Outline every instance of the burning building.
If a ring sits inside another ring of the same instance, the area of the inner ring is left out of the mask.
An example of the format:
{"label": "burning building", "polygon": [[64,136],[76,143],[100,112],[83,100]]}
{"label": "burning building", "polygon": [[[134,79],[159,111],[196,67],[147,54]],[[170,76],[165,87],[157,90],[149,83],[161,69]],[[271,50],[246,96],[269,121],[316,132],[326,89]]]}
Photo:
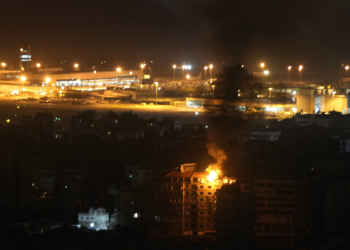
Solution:
{"label": "burning building", "polygon": [[200,238],[214,239],[212,235],[215,231],[216,196],[216,191],[222,187],[224,181],[228,183],[233,181],[226,178],[222,178],[218,169],[213,169],[210,167],[204,172],[198,172],[197,167],[195,163],[184,164],[164,177],[162,192],[160,196],[161,207],[160,208],[161,226],[160,237],[176,237],[191,236],[193,240]]}

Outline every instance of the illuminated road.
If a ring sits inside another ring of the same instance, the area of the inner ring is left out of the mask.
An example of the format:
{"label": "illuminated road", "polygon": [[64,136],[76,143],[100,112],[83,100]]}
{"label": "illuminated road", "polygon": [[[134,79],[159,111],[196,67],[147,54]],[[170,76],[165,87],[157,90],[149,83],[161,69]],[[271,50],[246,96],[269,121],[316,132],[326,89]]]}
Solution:
{"label": "illuminated road", "polygon": [[45,110],[54,114],[54,117],[58,117],[62,120],[55,125],[61,124],[68,129],[71,116],[83,111],[84,110],[90,110],[95,109],[96,113],[96,118],[100,118],[105,113],[111,110],[119,113],[133,110],[132,111],[140,117],[146,118],[151,117],[163,118],[166,117],[176,117],[181,124],[207,124],[209,118],[216,114],[210,113],[199,109],[197,115],[195,110],[183,107],[184,108],[178,108],[174,106],[165,105],[151,106],[144,106],[137,104],[98,104],[78,105],[74,105],[70,103],[56,104],[39,103],[38,101],[32,102],[19,102],[14,100],[19,98],[1,97],[0,98],[0,123],[5,124],[7,119],[10,119],[11,124],[19,122],[24,115],[34,115],[40,112],[45,112]]}

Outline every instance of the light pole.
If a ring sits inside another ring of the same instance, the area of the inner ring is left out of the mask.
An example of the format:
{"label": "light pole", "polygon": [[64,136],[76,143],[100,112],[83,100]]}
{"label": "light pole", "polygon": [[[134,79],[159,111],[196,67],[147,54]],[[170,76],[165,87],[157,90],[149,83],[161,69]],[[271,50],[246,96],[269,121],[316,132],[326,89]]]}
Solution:
{"label": "light pole", "polygon": [[173,67],[174,71],[174,81],[175,79],[175,75],[176,65],[174,63]]}
{"label": "light pole", "polygon": [[213,91],[213,98],[214,100],[215,90],[215,85],[212,85]]}
{"label": "light pole", "polygon": [[273,88],[268,88],[268,89],[270,92],[270,104],[272,101],[272,96],[271,92]]}
{"label": "light pole", "polygon": [[185,65],[182,65],[182,79],[184,79],[184,73]]}
{"label": "light pole", "polygon": [[4,67],[6,67],[6,63],[2,62],[1,65],[4,71]]}
{"label": "light pole", "polygon": [[347,77],[347,73],[349,69],[349,68],[348,64],[346,67],[345,65],[346,75],[346,79]]}
{"label": "light pole", "polygon": [[292,66],[288,66],[289,76],[289,83],[290,81],[290,73]]}
{"label": "light pole", "polygon": [[153,83],[155,84],[156,88],[156,106],[157,104],[157,96],[158,86],[158,82]]}
{"label": "light pole", "polygon": [[210,79],[212,79],[212,71],[213,65],[211,64],[209,65],[210,73]]}
{"label": "light pole", "polygon": [[334,108],[334,96],[336,92],[337,91],[334,91],[332,92],[333,96],[333,111],[335,111]]}
{"label": "light pole", "polygon": [[141,67],[142,71],[142,75],[144,73],[143,70],[146,65],[145,63],[141,63],[140,67]]}
{"label": "light pole", "polygon": [[207,66],[204,67],[205,73],[205,81],[206,79],[206,72],[208,68]]}
{"label": "light pole", "polygon": [[266,82],[267,80],[267,76],[269,73],[269,71],[267,70],[265,70],[264,73],[266,76]]}
{"label": "light pole", "polygon": [[300,78],[300,83],[302,80],[302,74],[303,66],[301,65],[299,66]]}
{"label": "light pole", "polygon": [[27,78],[25,76],[21,76],[20,79],[22,83],[22,88],[21,93],[22,91],[22,97],[23,95],[23,84],[26,80]]}

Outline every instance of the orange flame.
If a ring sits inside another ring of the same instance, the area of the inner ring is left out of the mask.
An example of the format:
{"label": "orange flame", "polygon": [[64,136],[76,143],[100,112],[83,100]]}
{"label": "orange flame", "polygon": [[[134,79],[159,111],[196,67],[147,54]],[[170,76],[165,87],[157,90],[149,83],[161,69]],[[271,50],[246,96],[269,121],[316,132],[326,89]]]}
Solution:
{"label": "orange flame", "polygon": [[208,181],[211,182],[215,181],[217,179],[217,175],[215,170],[212,170],[208,176],[207,177]]}

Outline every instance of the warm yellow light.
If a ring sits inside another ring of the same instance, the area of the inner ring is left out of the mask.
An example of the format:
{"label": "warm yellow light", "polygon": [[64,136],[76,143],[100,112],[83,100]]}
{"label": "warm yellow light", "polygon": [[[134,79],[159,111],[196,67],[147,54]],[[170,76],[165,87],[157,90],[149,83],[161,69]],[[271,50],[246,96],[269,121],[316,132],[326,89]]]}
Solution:
{"label": "warm yellow light", "polygon": [[38,68],[42,67],[41,66],[41,63],[37,63],[36,66]]}
{"label": "warm yellow light", "polygon": [[7,119],[6,122],[9,123],[10,121],[10,119]]}
{"label": "warm yellow light", "polygon": [[54,87],[55,85],[53,82],[52,86]]}
{"label": "warm yellow light", "polygon": [[176,67],[175,63],[173,66],[174,70]]}
{"label": "warm yellow light", "polygon": [[263,61],[260,65],[261,68],[264,68],[265,67],[265,63]]}
{"label": "warm yellow light", "polygon": [[155,85],[158,86],[158,82],[154,82]]}
{"label": "warm yellow light", "polygon": [[206,66],[205,65],[204,70],[207,70],[209,68]]}
{"label": "warm yellow light", "polygon": [[272,91],[273,88],[268,88],[269,91]]}
{"label": "warm yellow light", "polygon": [[269,73],[268,69],[267,71],[266,69],[264,72],[265,75],[268,75]]}
{"label": "warm yellow light", "polygon": [[185,69],[185,65],[182,65],[182,69]]}
{"label": "warm yellow light", "polygon": [[94,70],[94,74],[96,74],[96,70]]}
{"label": "warm yellow light", "polygon": [[21,76],[20,80],[24,82],[25,80],[26,82],[26,77],[25,76]]}
{"label": "warm yellow light", "polygon": [[117,72],[121,72],[121,68],[119,66],[116,70]]}
{"label": "warm yellow light", "polygon": [[7,66],[6,65],[6,63],[2,62],[1,65],[3,67]]}
{"label": "warm yellow light", "polygon": [[209,68],[212,69],[213,67],[212,63],[211,65],[210,63]]}
{"label": "warm yellow light", "polygon": [[217,177],[217,175],[214,169],[213,171],[211,171],[209,175],[207,177],[208,181],[211,182],[215,181]]}
{"label": "warm yellow light", "polygon": [[147,65],[142,63],[141,66],[142,69]]}
{"label": "warm yellow light", "polygon": [[45,80],[46,83],[48,83],[52,80],[51,79],[50,77],[46,77]]}
{"label": "warm yellow light", "polygon": [[134,72],[130,71],[130,75],[134,74],[132,73]]}
{"label": "warm yellow light", "polygon": [[288,70],[291,70],[292,66],[288,66]]}
{"label": "warm yellow light", "polygon": [[21,70],[24,71],[24,67],[22,67]]}
{"label": "warm yellow light", "polygon": [[345,70],[349,70],[349,66],[347,66],[349,65],[345,66]]}
{"label": "warm yellow light", "polygon": [[299,71],[300,71],[304,68],[303,67],[301,64],[299,67]]}
{"label": "warm yellow light", "polygon": [[79,64],[75,63],[74,66],[76,69],[79,67]]}
{"label": "warm yellow light", "polygon": [[190,77],[189,73],[188,75],[187,73],[186,78],[189,79]]}

